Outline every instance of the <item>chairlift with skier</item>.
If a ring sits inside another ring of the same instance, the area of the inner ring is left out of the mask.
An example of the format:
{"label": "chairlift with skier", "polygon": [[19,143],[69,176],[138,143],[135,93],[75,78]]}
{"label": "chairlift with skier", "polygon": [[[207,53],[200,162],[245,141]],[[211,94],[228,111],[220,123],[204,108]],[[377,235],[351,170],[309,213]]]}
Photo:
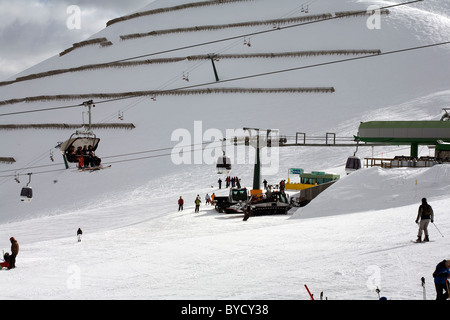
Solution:
{"label": "chairlift with skier", "polygon": [[100,140],[93,132],[91,129],[91,108],[95,106],[92,100],[83,103],[84,106],[89,108],[88,113],[89,117],[89,121],[88,125],[84,125],[84,118],[83,121],[83,130],[78,130],[70,136],[70,138],[57,146],[59,147],[63,156],[66,169],[69,169],[69,163],[76,163],[80,164],[80,159],[81,155],[77,155],[76,152],[79,148],[83,148],[84,146],[88,146],[92,147],[91,151],[95,151],[98,147]]}

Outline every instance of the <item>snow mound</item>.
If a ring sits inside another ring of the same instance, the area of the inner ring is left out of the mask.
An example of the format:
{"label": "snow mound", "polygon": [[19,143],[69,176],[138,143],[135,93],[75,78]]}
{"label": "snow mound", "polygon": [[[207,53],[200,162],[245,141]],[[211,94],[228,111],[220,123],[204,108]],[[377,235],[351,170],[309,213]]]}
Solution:
{"label": "snow mound", "polygon": [[320,217],[352,213],[396,208],[413,204],[420,204],[420,200],[424,197],[428,199],[438,199],[447,197],[450,190],[449,180],[450,176],[450,165],[439,165],[429,168],[410,168],[384,169],[376,167],[367,169],[363,169],[344,177],[321,194],[308,205],[296,211],[293,218],[305,218]]}

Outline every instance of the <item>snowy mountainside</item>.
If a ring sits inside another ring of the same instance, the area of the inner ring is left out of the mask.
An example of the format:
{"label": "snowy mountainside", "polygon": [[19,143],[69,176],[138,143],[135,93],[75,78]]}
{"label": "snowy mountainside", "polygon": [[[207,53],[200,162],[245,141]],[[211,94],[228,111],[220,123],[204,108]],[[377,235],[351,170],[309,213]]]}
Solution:
{"label": "snowy mountainside", "polygon": [[[338,135],[340,123],[355,119],[346,136],[356,135],[357,125],[362,117],[382,108],[388,108],[448,89],[448,73],[445,66],[450,48],[442,47],[362,60],[214,85],[208,87],[278,88],[289,87],[335,87],[335,93],[314,94],[217,94],[193,96],[157,96],[155,101],[145,97],[100,104],[93,111],[93,122],[117,122],[117,112],[123,112],[126,121],[134,124],[137,128],[129,131],[109,130],[95,132],[102,140],[97,155],[106,157],[170,147],[176,144],[170,139],[174,131],[180,128],[190,131],[194,143],[194,121],[202,121],[202,129],[218,128],[225,135],[226,130],[253,127],[280,129],[281,134],[293,135],[297,131],[322,135],[330,128],[335,128]],[[228,23],[307,15],[300,12],[299,2],[286,0],[281,7],[265,0],[257,0],[215,5],[150,15],[113,24],[92,37],[105,37],[114,43],[108,47],[88,46],[79,48],[63,56],[56,56],[26,71],[22,75],[111,61],[261,30],[270,30],[272,26],[248,27],[186,33],[179,33],[121,41],[119,35],[186,26]],[[440,41],[448,34],[448,21],[443,14],[439,23],[430,23],[426,2],[409,7],[393,8],[389,15],[381,17],[381,30],[369,30],[366,25],[367,17],[351,17],[268,33],[251,37],[252,47],[244,46],[241,39],[167,53],[156,57],[181,57],[193,54],[224,53],[243,54],[317,50],[378,49],[382,52]],[[135,67],[105,68],[66,73],[0,86],[0,97],[4,100],[45,95],[107,93],[146,90],[164,90],[215,81],[210,61],[191,62],[186,60],[176,63],[154,64]],[[16,205],[17,184],[10,178],[4,178],[1,193],[7,195],[7,209],[17,213],[1,218],[8,220],[30,215],[29,211],[42,211],[50,204],[54,208],[97,199],[98,194],[130,190],[173,170],[183,172],[193,166],[175,166],[165,157],[163,162],[158,159],[114,164],[115,169],[88,177],[63,171],[48,175],[33,175],[33,182],[44,190],[56,190],[45,195],[41,205],[38,197],[27,209]],[[62,163],[55,144],[68,138],[73,130],[20,130],[2,132],[2,145],[17,162],[13,165],[0,165],[6,175],[28,173],[20,168],[50,164],[47,156],[52,150],[56,155],[57,162]],[[216,62],[220,80],[347,58],[339,56],[325,55],[316,57],[268,59],[227,59]],[[39,123],[81,123],[83,107],[56,111],[4,117],[0,119],[2,124]],[[321,14],[352,10],[363,10],[372,4],[386,5],[380,2],[316,1],[309,6],[310,14]],[[0,106],[4,113],[76,104],[85,100],[39,101]],[[282,162],[277,179],[282,179],[290,166],[309,166],[310,157],[305,159]],[[438,117],[442,105],[419,104],[416,108],[430,111],[429,116]],[[282,154],[296,158],[298,153],[309,154],[309,150],[281,150]],[[342,151],[332,163],[343,163],[350,150]],[[160,8],[162,3],[154,2],[142,11]],[[75,192],[79,183],[86,192],[81,195]],[[213,165],[204,170],[209,175],[214,173]],[[189,82],[181,80],[184,73],[189,73]],[[408,31],[412,23],[417,27],[413,32]],[[248,172],[243,165],[241,175]],[[414,117],[413,112],[404,118]],[[127,157],[109,160],[123,160]]]}
{"label": "snowy mountainside", "polygon": [[[193,95],[159,95],[99,103],[93,109],[93,123],[118,123],[118,114],[123,113],[124,122],[135,124],[134,130],[102,129],[94,131],[101,140],[97,153],[112,168],[93,173],[81,173],[73,166],[66,171],[56,145],[70,137],[74,129],[0,130],[1,157],[15,157],[15,164],[0,163],[0,235],[0,246],[7,249],[9,236],[14,235],[21,243],[20,267],[7,275],[0,272],[0,280],[10,289],[1,294],[1,298],[96,299],[136,298],[153,299],[309,299],[299,283],[308,283],[313,291],[325,290],[332,299],[373,299],[375,290],[366,285],[368,265],[381,267],[382,287],[392,299],[421,299],[421,291],[413,283],[424,274],[429,278],[435,263],[441,261],[450,244],[433,229],[431,246],[418,247],[411,243],[417,231],[413,221],[421,197],[426,196],[437,210],[440,230],[450,229],[450,220],[445,214],[448,203],[448,165],[426,169],[367,169],[345,177],[344,164],[355,148],[280,148],[277,172],[263,177],[273,183],[286,179],[289,168],[300,167],[308,171],[334,171],[343,178],[310,204],[286,217],[260,217],[243,223],[241,217],[219,214],[203,204],[200,215],[193,214],[193,200],[208,193],[224,194],[226,190],[218,190],[215,165],[204,161],[221,155],[220,147],[212,149],[207,132],[223,133],[247,127],[279,129],[281,134],[293,136],[297,131],[319,137],[328,132],[347,137],[356,135],[360,121],[438,119],[450,102],[449,45],[215,84],[213,69],[210,60],[192,61],[186,58],[193,55],[269,53],[340,50],[379,50],[385,52],[441,42],[450,40],[450,8],[447,2],[431,0],[391,9],[389,15],[381,15],[381,29],[367,29],[367,16],[343,18],[221,42],[153,55],[159,52],[274,28],[271,24],[193,32],[180,32],[121,41],[122,35],[168,29],[264,20],[366,9],[370,5],[393,5],[391,1],[365,0],[337,1],[251,0],[160,13],[114,23],[88,39],[106,38],[112,46],[86,45],[61,56],[57,55],[12,78],[148,55],[137,60],[185,57],[176,62],[146,64],[128,67],[100,67],[0,85],[0,101],[40,96],[120,93],[145,90],[169,90],[207,83],[209,88],[273,88],[334,87],[334,93],[228,93]],[[313,65],[354,57],[349,55],[328,54],[302,57],[221,59],[215,62],[220,80]],[[0,116],[0,124],[82,123],[84,107],[76,107],[44,112]],[[0,105],[1,114],[80,104],[85,99],[66,99]],[[207,143],[202,163],[195,164],[195,152],[189,155],[190,164],[176,165],[171,156],[173,146]],[[92,261],[90,268],[82,267],[82,287],[71,291],[66,284],[68,268],[78,265],[75,256]],[[246,163],[233,163],[232,175],[239,176],[244,186],[251,187],[253,174],[252,153],[246,148]],[[409,154],[408,147],[359,148],[358,156]],[[27,183],[29,171],[33,173],[31,183],[35,196],[31,203],[19,203],[19,191]],[[187,0],[156,1],[141,9],[146,11],[191,3]],[[86,232],[81,246],[74,247],[72,236],[80,225]],[[176,202],[181,195],[186,200],[185,211],[178,214]],[[118,259],[125,252],[134,259],[133,267]],[[173,136],[178,130],[189,134],[185,141]],[[428,155],[434,151],[423,146],[419,153]],[[309,14],[301,13],[300,8],[308,3]],[[334,275],[333,279],[324,281],[323,274]],[[428,293],[434,290],[430,280],[427,286]],[[35,289],[42,281],[49,285]],[[188,73],[189,82],[182,79]]]}

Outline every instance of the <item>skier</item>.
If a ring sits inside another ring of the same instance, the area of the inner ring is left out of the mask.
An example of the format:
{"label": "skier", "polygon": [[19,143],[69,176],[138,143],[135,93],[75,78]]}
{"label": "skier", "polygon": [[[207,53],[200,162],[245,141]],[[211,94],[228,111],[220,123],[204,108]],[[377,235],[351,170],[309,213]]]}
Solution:
{"label": "skier", "polygon": [[449,285],[448,278],[450,274],[450,260],[444,260],[438,264],[433,274],[437,296],[436,295],[436,300],[447,300],[449,297]]}
{"label": "skier", "polygon": [[180,197],[178,201],[178,205],[179,205],[178,211],[183,211],[184,200],[183,200],[181,196]]}
{"label": "skier", "polygon": [[195,211],[196,213],[199,212],[199,209],[201,202],[199,195],[198,194],[195,200]]}
{"label": "skier", "polygon": [[4,260],[5,261],[0,263],[0,269],[5,268],[11,269],[10,268],[10,263],[11,257],[9,253],[5,253],[3,257]]}
{"label": "skier", "polygon": [[264,189],[267,190],[267,185],[268,183],[266,179],[265,178],[263,182],[264,186]]}
{"label": "skier", "polygon": [[211,200],[209,194],[206,194],[205,199],[205,204],[211,204]]}
{"label": "skier", "polygon": [[222,185],[222,180],[221,181],[220,177],[218,181],[219,187],[220,190]]}
{"label": "skier", "polygon": [[239,188],[241,188],[241,183],[240,185],[241,180],[237,177],[236,178],[236,184],[237,188],[241,189]]}
{"label": "skier", "polygon": [[[426,198],[422,198],[422,204],[419,206],[417,218],[416,217],[415,223],[419,224],[418,238],[417,238],[416,242],[421,242],[422,240],[422,234],[424,231],[425,235],[424,241],[426,242],[429,241],[428,226],[430,219],[433,224],[434,214],[432,207],[427,203],[427,202]],[[420,219],[420,224],[419,222]]]}
{"label": "skier", "polygon": [[80,227],[77,231],[77,234],[78,242],[81,242],[81,239],[82,231]]}
{"label": "skier", "polygon": [[84,167],[84,159],[85,161],[83,154],[82,148],[83,147],[79,146],[75,153],[76,153],[78,161],[78,168],[81,169]]}
{"label": "skier", "polygon": [[10,256],[10,269],[11,269],[15,268],[15,264],[16,258],[19,252],[19,245],[17,241],[16,241],[14,237],[12,237],[10,238],[11,244],[11,252],[12,252]]}
{"label": "skier", "polygon": [[283,192],[284,192],[285,188],[285,180],[281,180],[279,186],[280,191]]}

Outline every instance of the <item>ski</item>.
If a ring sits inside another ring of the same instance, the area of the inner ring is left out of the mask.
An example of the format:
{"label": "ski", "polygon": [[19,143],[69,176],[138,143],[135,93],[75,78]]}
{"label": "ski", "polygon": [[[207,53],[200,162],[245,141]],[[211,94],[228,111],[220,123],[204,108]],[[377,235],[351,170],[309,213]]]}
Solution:
{"label": "ski", "polygon": [[89,167],[81,168],[77,168],[77,172],[93,172],[102,170],[106,169],[111,168],[111,165],[107,165],[109,166],[105,166]]}

